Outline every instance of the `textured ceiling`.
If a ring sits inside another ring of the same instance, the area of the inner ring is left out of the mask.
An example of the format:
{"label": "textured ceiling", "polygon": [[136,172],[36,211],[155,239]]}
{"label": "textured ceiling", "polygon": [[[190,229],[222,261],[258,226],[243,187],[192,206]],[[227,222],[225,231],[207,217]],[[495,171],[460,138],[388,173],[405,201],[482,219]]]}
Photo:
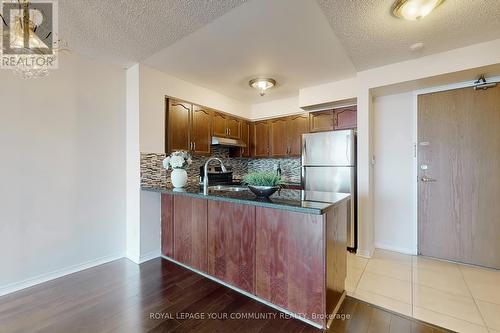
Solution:
{"label": "textured ceiling", "polygon": [[[426,55],[500,38],[500,0],[447,0],[431,14],[420,21],[407,21],[393,17],[390,10],[394,0],[316,0],[323,10],[332,28],[342,43],[357,69],[362,70]],[[422,42],[426,44],[423,50],[415,53],[410,51],[408,47],[417,42]]]}
{"label": "textured ceiling", "polygon": [[[301,88],[352,76],[358,71],[490,40],[500,38],[500,0],[448,0],[422,21],[407,21],[395,18],[389,12],[394,0],[118,0],[60,0],[59,5],[59,35],[77,53],[127,67],[139,61],[170,74],[248,103],[260,102],[296,95]],[[278,80],[278,86],[262,98],[248,86],[248,80],[256,76],[270,76]],[[425,43],[424,50],[412,53],[408,47],[417,42]]]}
{"label": "textured ceiling", "polygon": [[69,43],[69,47],[77,53],[96,58],[102,58],[108,61],[127,67],[170,45],[246,1],[245,0],[100,0],[61,0],[59,4],[59,34],[61,38]]}
{"label": "textured ceiling", "polygon": [[[238,7],[174,44],[145,60],[145,64],[196,84],[209,88],[245,102],[252,103],[260,102],[297,95],[300,88],[349,77],[355,75],[356,71],[330,26],[319,6],[312,0],[252,0]],[[248,81],[256,76],[272,77],[278,81],[277,87],[270,90],[266,96],[261,97],[256,90],[249,87]]]}

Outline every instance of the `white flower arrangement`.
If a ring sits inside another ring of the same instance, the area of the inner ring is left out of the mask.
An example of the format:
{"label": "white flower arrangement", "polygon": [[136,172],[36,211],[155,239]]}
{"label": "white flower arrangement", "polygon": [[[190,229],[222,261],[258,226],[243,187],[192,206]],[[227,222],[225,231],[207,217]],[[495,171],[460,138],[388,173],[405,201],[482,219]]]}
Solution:
{"label": "white flower arrangement", "polygon": [[192,160],[190,155],[188,152],[184,151],[175,151],[170,155],[166,157],[163,161],[163,167],[168,170],[170,166],[173,169],[185,169],[190,165],[192,164]]}

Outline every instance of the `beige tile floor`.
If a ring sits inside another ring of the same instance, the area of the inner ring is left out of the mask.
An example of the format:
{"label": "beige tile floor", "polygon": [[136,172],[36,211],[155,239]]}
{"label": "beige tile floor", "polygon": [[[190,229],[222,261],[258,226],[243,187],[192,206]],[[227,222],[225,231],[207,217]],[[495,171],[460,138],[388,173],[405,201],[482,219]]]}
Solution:
{"label": "beige tile floor", "polygon": [[471,332],[500,333],[500,271],[442,261],[420,256],[413,256],[377,249],[371,259],[361,257],[348,253],[348,270],[346,282],[346,288],[348,295],[399,313],[458,332]]}

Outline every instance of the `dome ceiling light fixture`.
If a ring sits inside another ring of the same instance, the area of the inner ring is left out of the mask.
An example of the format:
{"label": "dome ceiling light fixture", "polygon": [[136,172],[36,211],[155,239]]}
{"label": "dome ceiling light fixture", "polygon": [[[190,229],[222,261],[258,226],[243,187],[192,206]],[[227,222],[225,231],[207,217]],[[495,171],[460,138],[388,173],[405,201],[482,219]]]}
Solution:
{"label": "dome ceiling light fixture", "polygon": [[271,88],[275,86],[277,81],[271,78],[256,78],[249,81],[249,85],[253,88],[254,88],[260,91],[259,92],[260,96],[264,96],[266,90]]}
{"label": "dome ceiling light fixture", "polygon": [[419,20],[423,18],[429,14],[446,0],[397,0],[394,4],[392,9],[394,16],[408,20],[413,20],[411,21]]}

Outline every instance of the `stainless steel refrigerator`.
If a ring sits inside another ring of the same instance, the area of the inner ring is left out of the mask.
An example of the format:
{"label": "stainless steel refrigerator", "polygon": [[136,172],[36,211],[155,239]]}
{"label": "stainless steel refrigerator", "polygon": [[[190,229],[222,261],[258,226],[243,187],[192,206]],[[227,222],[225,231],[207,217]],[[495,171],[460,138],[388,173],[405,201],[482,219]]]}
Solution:
{"label": "stainless steel refrigerator", "polygon": [[351,197],[349,211],[349,220],[347,228],[348,244],[347,246],[349,250],[356,250],[357,244],[357,196],[356,189],[357,185],[356,180],[356,134],[355,130],[344,130],[338,131],[303,134],[302,138],[302,182],[304,189],[303,200],[318,201],[327,201],[324,194],[311,192],[313,191],[351,193]]}

